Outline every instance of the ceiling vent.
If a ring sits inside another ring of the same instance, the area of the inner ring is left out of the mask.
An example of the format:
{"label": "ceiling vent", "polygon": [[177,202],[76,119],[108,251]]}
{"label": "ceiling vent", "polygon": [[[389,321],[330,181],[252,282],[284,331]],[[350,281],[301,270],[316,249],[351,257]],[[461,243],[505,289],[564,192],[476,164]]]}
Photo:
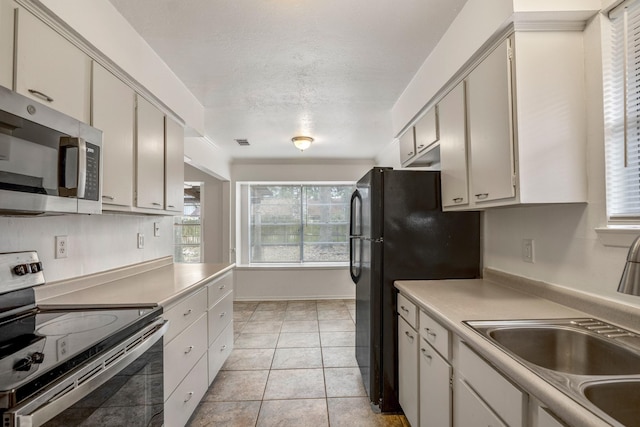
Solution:
{"label": "ceiling vent", "polygon": [[248,140],[246,139],[235,139],[235,141],[239,144],[237,145],[244,146],[249,146],[250,144]]}

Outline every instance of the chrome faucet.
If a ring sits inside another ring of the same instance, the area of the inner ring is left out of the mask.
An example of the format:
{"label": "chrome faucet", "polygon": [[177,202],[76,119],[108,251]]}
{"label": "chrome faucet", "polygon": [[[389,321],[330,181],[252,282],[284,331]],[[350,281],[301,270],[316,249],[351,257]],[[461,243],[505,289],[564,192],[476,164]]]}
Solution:
{"label": "chrome faucet", "polygon": [[623,293],[631,295],[640,296],[640,236],[638,236],[631,245],[628,252],[627,259],[622,275],[617,291]]}

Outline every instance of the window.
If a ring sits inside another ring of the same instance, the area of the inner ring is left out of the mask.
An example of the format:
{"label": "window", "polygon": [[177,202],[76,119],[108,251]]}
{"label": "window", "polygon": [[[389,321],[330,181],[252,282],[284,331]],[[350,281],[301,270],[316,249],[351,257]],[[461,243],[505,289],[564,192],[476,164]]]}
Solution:
{"label": "window", "polygon": [[352,184],[341,185],[327,184],[277,184],[261,183],[247,185],[248,209],[247,218],[248,232],[247,237],[248,249],[247,254],[249,263],[256,264],[279,263],[347,263],[349,258],[349,220],[350,198],[354,188]]}
{"label": "window", "polygon": [[183,216],[178,216],[174,217],[174,243],[175,241],[174,261],[178,263],[197,263],[202,262],[202,231],[201,208],[201,183],[185,183]]}
{"label": "window", "polygon": [[607,213],[610,225],[639,224],[640,220],[640,1],[626,1],[610,12],[612,32],[609,61],[605,74],[605,106],[607,197]]}

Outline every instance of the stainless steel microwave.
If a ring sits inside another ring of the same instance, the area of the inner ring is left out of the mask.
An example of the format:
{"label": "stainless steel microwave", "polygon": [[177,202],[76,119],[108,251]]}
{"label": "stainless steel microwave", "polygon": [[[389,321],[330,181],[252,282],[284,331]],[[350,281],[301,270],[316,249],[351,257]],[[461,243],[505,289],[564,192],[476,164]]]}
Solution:
{"label": "stainless steel microwave", "polygon": [[102,131],[8,89],[0,85],[0,214],[55,214],[68,213],[101,214],[101,165]]}

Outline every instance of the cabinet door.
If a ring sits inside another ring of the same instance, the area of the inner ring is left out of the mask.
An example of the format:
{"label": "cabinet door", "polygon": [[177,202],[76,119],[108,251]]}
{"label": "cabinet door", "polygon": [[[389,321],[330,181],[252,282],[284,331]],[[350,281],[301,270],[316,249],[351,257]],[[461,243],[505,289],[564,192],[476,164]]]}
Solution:
{"label": "cabinet door", "polygon": [[421,340],[419,363],[420,372],[419,389],[420,410],[419,418],[421,427],[451,427],[452,415],[452,390],[450,384],[450,380],[452,376],[452,368],[440,355],[423,340]]}
{"label": "cabinet door", "polygon": [[414,157],[416,153],[415,146],[414,128],[412,127],[404,133],[399,139],[400,155],[400,160],[401,164],[404,164]]}
{"label": "cabinet door", "polygon": [[412,426],[418,426],[419,417],[418,400],[418,356],[419,338],[417,333],[400,315],[398,318],[398,343],[399,363],[398,367],[399,371],[399,402],[404,412],[407,419]]}
{"label": "cabinet door", "polygon": [[20,93],[36,100],[86,123],[89,123],[89,90],[91,61],[85,54],[63,37],[26,10],[18,9],[16,48],[15,81],[15,90]]}
{"label": "cabinet door", "polygon": [[454,427],[482,426],[501,427],[508,427],[495,414],[464,381],[458,379],[457,385],[456,401],[454,407],[455,414],[454,419]]}
{"label": "cabinet door", "polygon": [[465,105],[465,81],[459,84],[438,104],[440,129],[440,151],[442,199],[443,207],[448,207],[468,204],[468,171]]}
{"label": "cabinet door", "polygon": [[414,126],[416,151],[419,153],[427,149],[439,140],[438,111],[437,107],[433,106]]}
{"label": "cabinet door", "polygon": [[165,117],[165,166],[166,170],[165,185],[165,210],[181,212],[183,208],[184,192],[184,134],[182,126],[173,119]]}
{"label": "cabinet door", "polygon": [[134,168],[134,161],[135,93],[131,88],[94,61],[92,72],[92,125],[103,131],[103,192],[102,199],[103,203],[130,207],[133,202]]}
{"label": "cabinet door", "polygon": [[11,0],[0,0],[0,85],[13,90],[14,47],[14,12],[17,7],[16,3]]}
{"label": "cabinet door", "polygon": [[509,57],[509,40],[506,40],[476,67],[467,78],[468,122],[469,126],[472,196],[475,202],[481,202],[512,198],[516,195],[513,181],[514,171],[514,160],[511,97],[511,65]]}
{"label": "cabinet door", "polygon": [[164,209],[164,114],[143,98],[137,95],[136,116],[136,148],[137,166],[136,195],[136,206],[141,208]]}

